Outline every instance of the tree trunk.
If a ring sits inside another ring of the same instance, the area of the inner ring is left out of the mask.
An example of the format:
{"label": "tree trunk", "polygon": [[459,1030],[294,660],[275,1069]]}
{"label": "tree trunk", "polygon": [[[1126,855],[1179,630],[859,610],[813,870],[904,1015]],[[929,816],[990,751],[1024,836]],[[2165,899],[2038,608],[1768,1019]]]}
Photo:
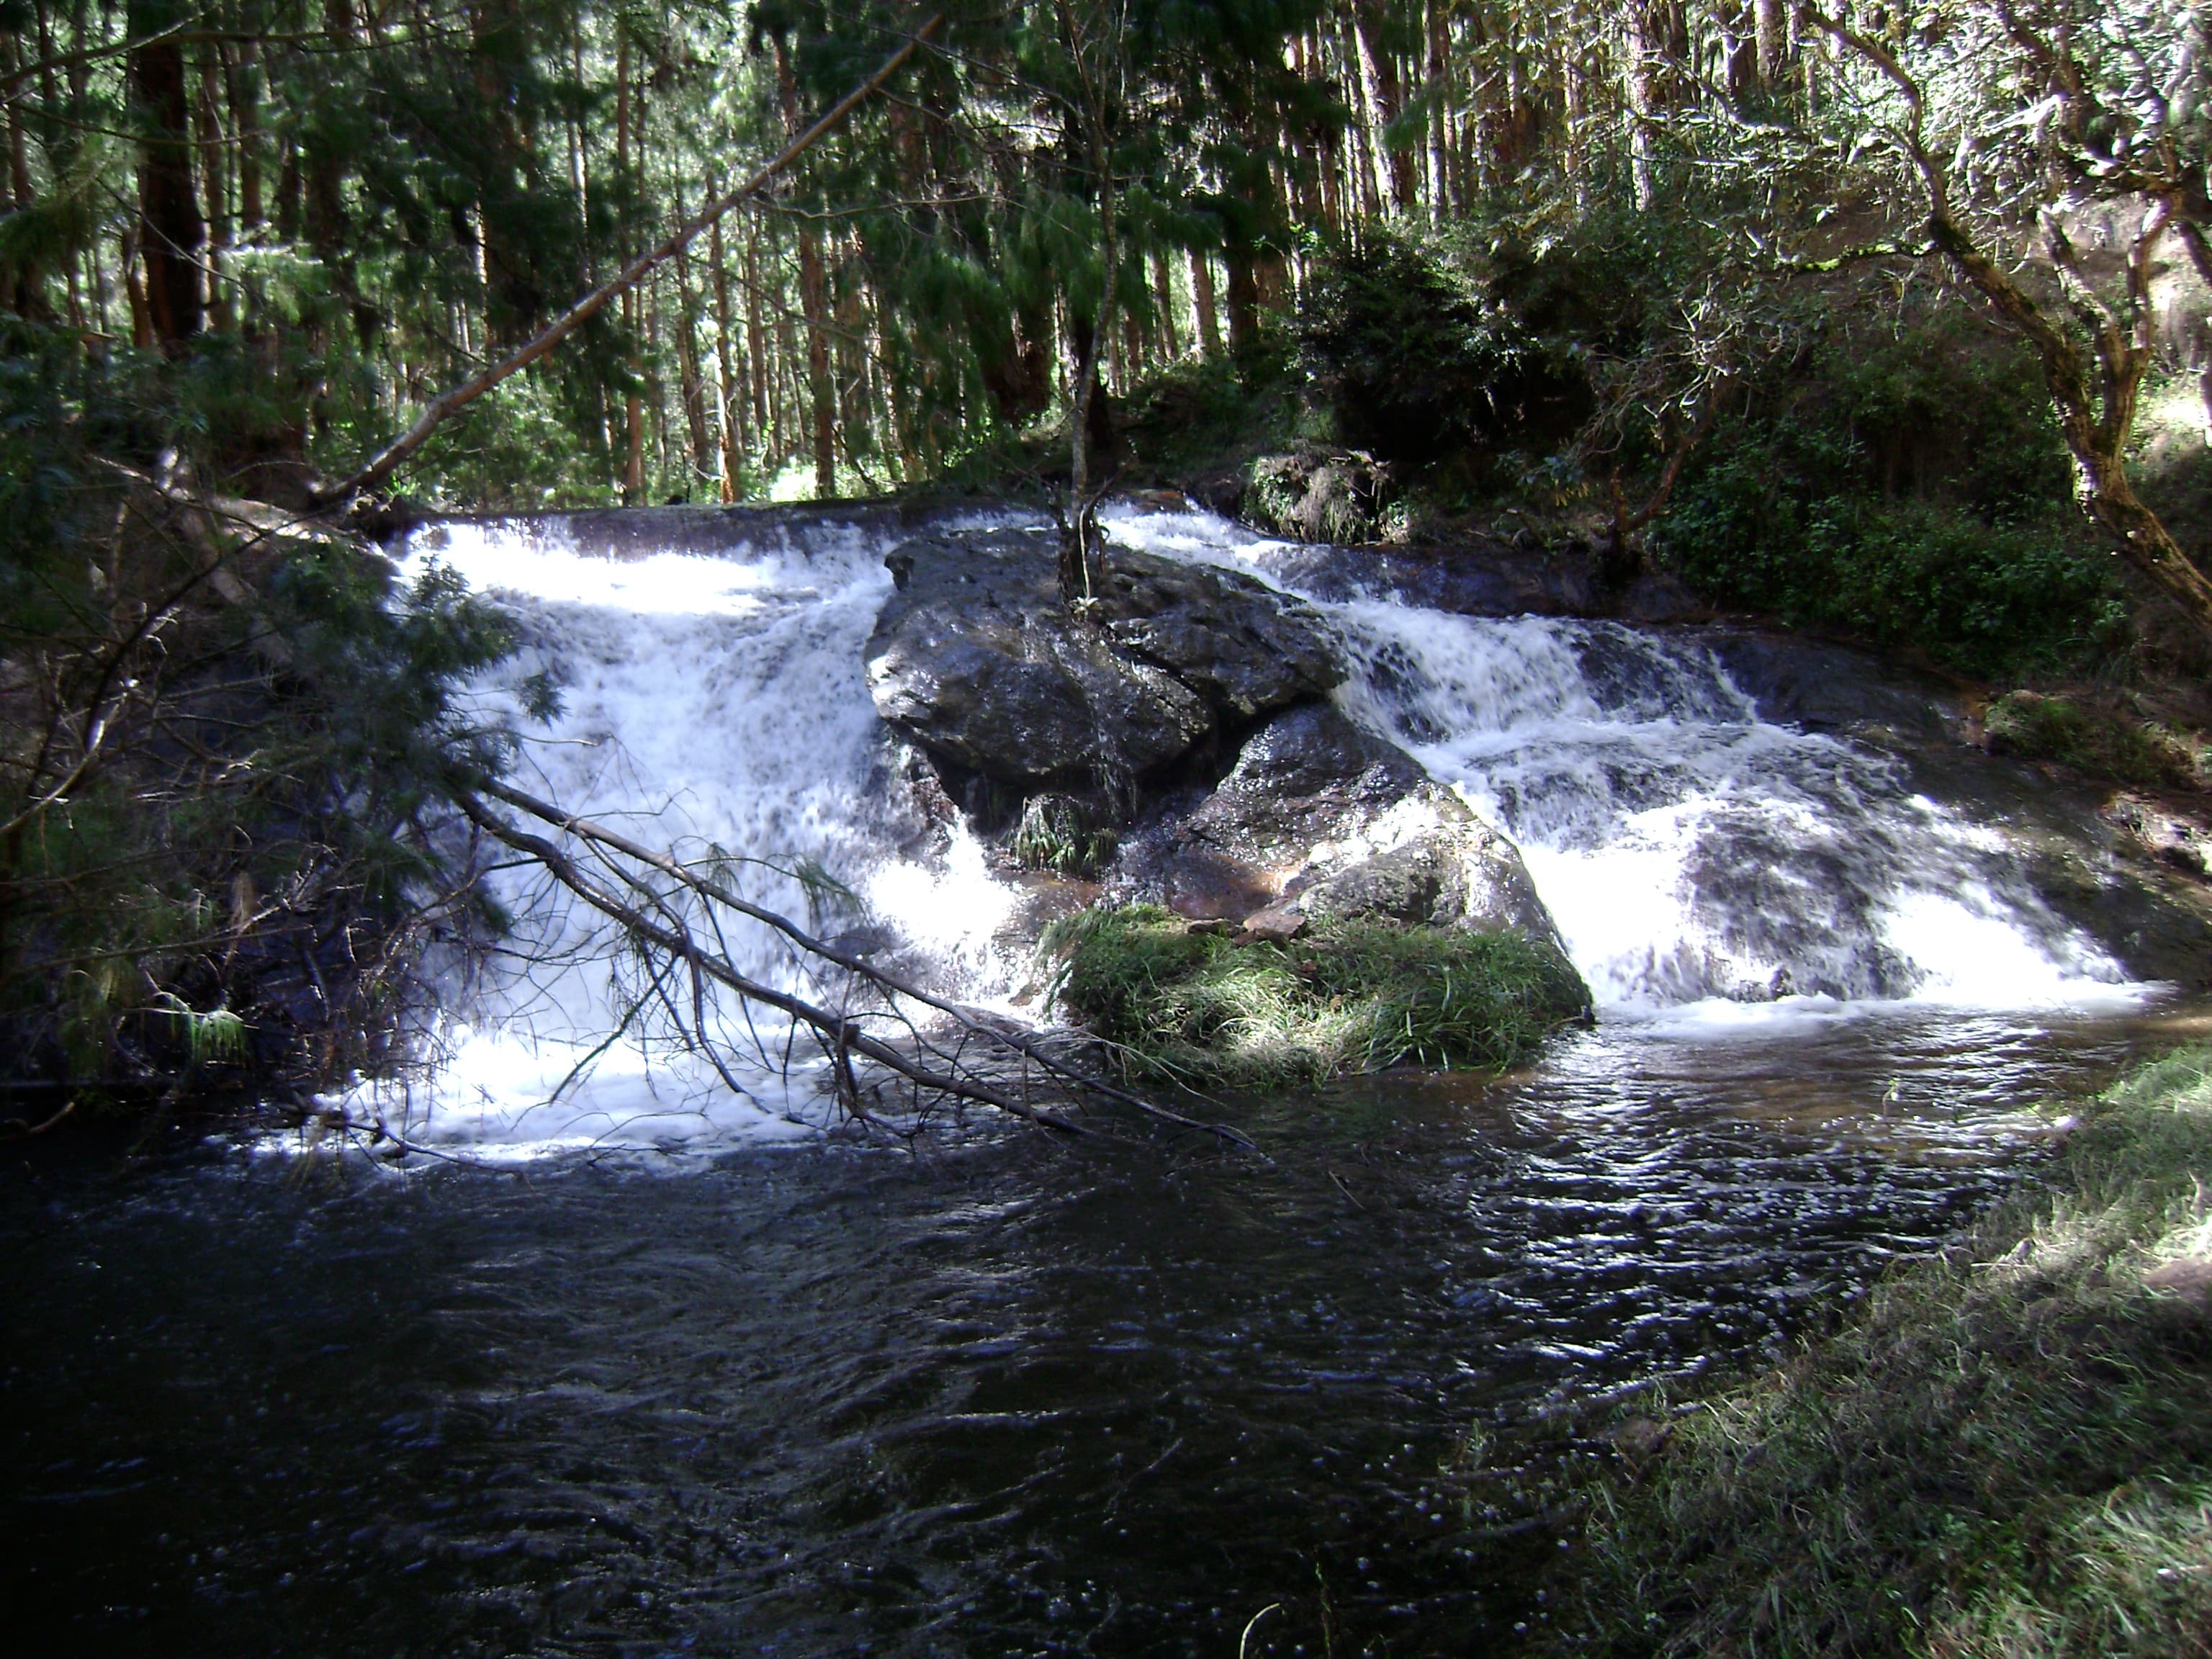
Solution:
{"label": "tree trunk", "polygon": [[1231,249],[1224,252],[1227,278],[1225,300],[1229,318],[1229,344],[1231,353],[1243,352],[1257,340],[1260,331],[1261,290],[1255,268],[1256,255],[1250,250]]}
{"label": "tree trunk", "polygon": [[1753,0],[1759,80],[1762,92],[1771,98],[1784,85],[1790,70],[1790,35],[1786,0]]}
{"label": "tree trunk", "polygon": [[774,413],[775,353],[769,336],[763,331],[757,228],[747,225],[745,266],[748,357],[756,437],[772,449],[775,463],[780,466],[783,454],[783,431],[780,415]]}
{"label": "tree trunk", "polygon": [[[715,449],[710,441],[703,377],[697,343],[696,306],[688,250],[679,252],[674,263],[678,306],[677,325],[680,387],[690,450],[691,468],[696,477],[702,479],[716,475]],[[685,217],[680,191],[675,201],[679,219]]]}
{"label": "tree trunk", "polygon": [[[828,337],[828,286],[818,230],[803,222],[798,234],[802,307],[806,328],[809,390],[812,408],[812,443],[817,497],[827,499],[836,495],[835,441],[836,405]],[[778,36],[775,47],[779,92],[787,132],[796,135],[800,121],[795,77],[785,42]]]}
{"label": "tree trunk", "polygon": [[1398,118],[1404,107],[1403,85],[1395,50],[1388,37],[1388,0],[1360,0],[1356,14],[1356,26],[1364,52],[1378,124],[1374,139],[1388,177],[1392,205],[1400,212],[1411,211],[1415,201],[1413,156],[1402,148],[1391,149],[1383,131]]}
{"label": "tree trunk", "polygon": [[1182,349],[1176,313],[1176,301],[1170,263],[1166,250],[1155,248],[1151,257],[1156,310],[1159,323],[1160,339],[1168,360],[1171,362],[1181,358]]}
{"label": "tree trunk", "polygon": [[1223,347],[1211,256],[1201,250],[1190,253],[1190,270],[1194,308],[1200,347],[1205,356],[1218,358],[1222,355]]}
{"label": "tree trunk", "polygon": [[230,238],[226,149],[218,112],[222,102],[221,70],[216,43],[204,43],[199,64],[199,92],[196,112],[208,228],[204,281],[210,327],[227,333],[234,325],[226,278]]}
{"label": "tree trunk", "polygon": [[[153,342],[173,355],[204,325],[200,265],[206,238],[192,175],[189,100],[183,47],[172,33],[170,38],[150,40],[131,53],[131,88],[144,123],[139,167],[139,255],[143,266],[145,305]],[[126,27],[134,40],[178,29],[185,21],[171,0],[142,0],[131,7]]]}
{"label": "tree trunk", "polygon": [[247,40],[239,43],[229,76],[229,97],[238,137],[237,168],[240,195],[240,225],[245,239],[251,241],[264,223],[262,138],[259,114],[259,70],[256,41]]}
{"label": "tree trunk", "polygon": [[[2154,251],[2168,227],[2168,207],[2160,203],[2147,215],[2126,258],[2127,313],[2115,316],[2094,299],[2058,224],[2045,220],[2052,263],[2073,286],[2092,346],[2087,354],[2007,269],[1973,241],[1950,210],[1948,180],[1941,161],[1920,146],[1915,131],[1908,151],[1929,192],[1930,241],[2034,347],[2075,466],[2076,498],[2140,574],[2175,604],[2208,644],[2212,644],[2212,581],[2183,552],[2158,517],[2136,495],[2124,462],[2140,389],[2154,360],[2150,286]],[[1843,44],[1864,53],[1865,42],[1832,27]]]}
{"label": "tree trunk", "polygon": [[720,471],[720,497],[726,504],[738,500],[738,483],[742,465],[741,424],[744,395],[734,370],[733,324],[721,228],[719,219],[711,229],[710,253],[717,328],[718,428]]}
{"label": "tree trunk", "polygon": [[1630,116],[1631,171],[1635,204],[1639,211],[1649,211],[1655,203],[1656,188],[1653,161],[1655,125],[1662,101],[1659,77],[1661,51],[1652,0],[1630,0],[1624,16],[1624,93]]}
{"label": "tree trunk", "polygon": [[1450,88],[1449,38],[1449,22],[1445,11],[1445,0],[1426,0],[1427,71],[1431,101],[1427,155],[1431,218],[1440,222],[1456,210],[1452,186],[1449,152]]}
{"label": "tree trunk", "polygon": [[[628,364],[630,378],[624,401],[624,459],[623,489],[625,504],[636,507],[644,501],[644,425],[641,386],[643,368],[638,344],[641,330],[641,313],[636,288],[626,288],[622,297],[622,316],[632,345]],[[627,184],[631,179],[632,118],[629,42],[624,34],[618,42],[617,68],[617,175]]]}

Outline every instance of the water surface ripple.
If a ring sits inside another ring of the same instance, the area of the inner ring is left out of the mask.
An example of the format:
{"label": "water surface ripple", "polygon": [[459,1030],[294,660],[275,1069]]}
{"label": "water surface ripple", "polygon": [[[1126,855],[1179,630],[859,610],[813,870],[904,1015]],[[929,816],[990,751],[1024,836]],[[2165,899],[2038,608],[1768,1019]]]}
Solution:
{"label": "water surface ripple", "polygon": [[830,1145],[742,1148],[676,1170],[558,1162],[498,1176],[434,1168],[404,1178],[205,1147],[121,1165],[112,1148],[14,1150],[0,1200],[8,1259],[0,1601],[24,1651],[190,1655],[1233,1654],[1245,1622],[1272,1601],[1250,1652],[1338,1651],[1481,1652],[1541,1617],[1532,1562],[1557,1545],[1480,1466],[1553,1401],[1757,1356],[1818,1321],[1893,1255],[1925,1249],[2023,1164],[2041,1097],[2106,1077],[2159,1034],[2160,1017],[2022,1018],[1896,1009],[1690,1040],[1616,1024],[1567,1041],[1536,1073],[1504,1084],[1403,1075],[1243,1109],[1272,1162],[1159,1145],[1077,1150],[990,1125],[908,1152]]}

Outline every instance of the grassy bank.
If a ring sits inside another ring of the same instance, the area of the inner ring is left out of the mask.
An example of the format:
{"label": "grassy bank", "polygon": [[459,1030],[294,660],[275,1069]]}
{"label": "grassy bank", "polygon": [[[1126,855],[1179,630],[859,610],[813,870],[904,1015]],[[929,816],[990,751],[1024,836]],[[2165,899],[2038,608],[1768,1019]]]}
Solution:
{"label": "grassy bank", "polygon": [[2193,1048],[2147,1066],[2094,1104],[2043,1177],[1999,1206],[1950,1253],[1885,1282],[1848,1328],[1812,1345],[1793,1364],[1676,1418],[1664,1444],[1648,1419],[1615,1436],[1640,1452],[1595,1485],[1566,1644],[1579,1651],[1784,1655],[2193,1655],[2212,1652],[2212,1200],[2200,1178],[2212,1174],[2212,1048]]}
{"label": "grassy bank", "polygon": [[1285,942],[1237,943],[1221,933],[1198,930],[1157,906],[1085,911],[1048,933],[1043,948],[1059,961],[1054,991],[1061,1006],[1114,1048],[1133,1073],[1194,1085],[1262,1086],[1407,1064],[1501,1070],[1532,1059],[1549,1032],[1587,1012],[1588,995],[1570,966],[1553,951],[1513,932],[1487,934],[1433,927],[1347,922]]}

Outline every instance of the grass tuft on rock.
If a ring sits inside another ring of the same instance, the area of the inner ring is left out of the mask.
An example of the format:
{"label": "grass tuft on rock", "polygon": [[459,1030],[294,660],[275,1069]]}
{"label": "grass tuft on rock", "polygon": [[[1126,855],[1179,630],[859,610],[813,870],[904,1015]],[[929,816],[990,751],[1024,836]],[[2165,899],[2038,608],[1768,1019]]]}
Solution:
{"label": "grass tuft on rock", "polygon": [[1531,1060],[1551,1032],[1588,1014],[1589,995],[1571,967],[1553,948],[1522,935],[1364,922],[1340,923],[1285,943],[1237,943],[1222,933],[1196,930],[1164,908],[1138,906],[1085,910],[1049,929],[1040,949],[1058,963],[1054,991],[1061,1006],[1114,1048],[1131,1073],[1196,1086],[1267,1086],[1408,1065],[1500,1071]]}
{"label": "grass tuft on rock", "polygon": [[2201,787],[2206,778],[2205,758],[2198,740],[2163,725],[2065,697],[2016,690],[1994,702],[1984,717],[1985,744],[1991,753],[2057,762],[2093,776],[2140,787],[2189,789]]}
{"label": "grass tuft on rock", "polygon": [[2212,1170],[2212,1049],[2195,1048],[2149,1066],[2105,1096],[2039,1181],[1999,1206],[1954,1250],[1887,1279],[1846,1329],[1812,1344],[1785,1368],[1695,1407],[1648,1461],[1594,1478],[1577,1601],[1559,1644],[1577,1652],[1795,1655],[2172,1656],[2212,1652],[2212,1207],[2200,1177]]}

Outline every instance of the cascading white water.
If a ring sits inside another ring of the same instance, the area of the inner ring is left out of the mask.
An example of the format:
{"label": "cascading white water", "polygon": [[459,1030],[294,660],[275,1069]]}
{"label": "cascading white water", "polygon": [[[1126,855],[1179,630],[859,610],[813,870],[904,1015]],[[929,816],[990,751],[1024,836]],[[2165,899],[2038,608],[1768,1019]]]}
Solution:
{"label": "cascading white water", "polygon": [[[1400,743],[1514,839],[1602,1011],[1681,1021],[1775,1018],[1899,1000],[2008,1009],[2096,1002],[2139,995],[2105,951],[2051,913],[2015,873],[2002,841],[1909,790],[1898,764],[1852,743],[1765,722],[1705,645],[1614,624],[1534,617],[1474,619],[1374,598],[1323,605],[1346,646],[1354,672],[1337,696],[1352,718]],[[1279,547],[1201,514],[1121,520],[1123,538],[1162,553],[1231,563],[1263,574]]]}
{"label": "cascading white water", "polygon": [[[519,734],[518,786],[689,860],[732,854],[812,866],[851,890],[862,914],[825,917],[825,931],[855,928],[946,988],[986,994],[1007,975],[992,945],[1013,897],[985,871],[981,847],[960,831],[933,836],[896,769],[862,676],[863,647],[891,583],[882,557],[903,532],[890,526],[795,519],[734,521],[713,550],[616,557],[580,546],[571,520],[435,523],[416,532],[399,551],[403,578],[433,562],[451,568],[515,618],[520,648],[477,690],[487,714]],[[368,1091],[349,1104],[413,1139],[525,1153],[568,1147],[659,1146],[781,1130],[808,1095],[770,1067],[738,1073],[752,1097],[735,1097],[714,1067],[675,1046],[608,1038],[638,993],[604,923],[525,872],[495,877],[495,892],[516,916],[515,950],[496,956],[431,1036],[436,1066],[404,1089]],[[740,969],[790,989],[807,989],[805,971],[764,932],[731,931],[727,951]],[[732,872],[750,898],[805,921],[822,890],[753,866]],[[559,689],[560,714],[534,723],[521,711],[523,682],[542,672]]]}
{"label": "cascading white water", "polygon": [[[1615,1017],[1735,1018],[1759,998],[1768,1018],[1903,999],[2023,1008],[2126,994],[2118,967],[2010,877],[2002,844],[1905,789],[1893,764],[1856,745],[1762,722],[1705,647],[1605,623],[1454,617],[1374,598],[1327,605],[1355,670],[1338,697],[1352,717],[1401,742],[1514,837],[1601,1008]],[[516,617],[522,647],[478,693],[519,733],[522,787],[690,859],[724,853],[813,863],[850,890],[862,912],[823,925],[860,928],[940,988],[977,999],[1006,988],[1016,969],[994,946],[1015,904],[970,836],[933,832],[898,773],[863,679],[862,651],[891,582],[882,557],[907,532],[883,520],[792,518],[728,520],[710,550],[615,556],[584,545],[563,518],[434,524],[399,550],[404,575],[434,562],[449,566]],[[767,1067],[740,1075],[750,1098],[678,1047],[610,1038],[638,993],[603,926],[520,870],[497,878],[523,948],[498,958],[447,1008],[428,1078],[362,1092],[349,1104],[421,1139],[516,1155],[577,1146],[651,1146],[784,1132],[809,1092]],[[1206,514],[1115,514],[1108,522],[1118,540],[1171,556],[1265,572],[1273,544]],[[726,944],[741,969],[798,989],[806,971],[764,935],[732,934]],[[747,867],[750,896],[791,915],[808,913],[803,884]],[[522,682],[543,672],[560,688],[558,718],[535,725],[522,714]]]}

